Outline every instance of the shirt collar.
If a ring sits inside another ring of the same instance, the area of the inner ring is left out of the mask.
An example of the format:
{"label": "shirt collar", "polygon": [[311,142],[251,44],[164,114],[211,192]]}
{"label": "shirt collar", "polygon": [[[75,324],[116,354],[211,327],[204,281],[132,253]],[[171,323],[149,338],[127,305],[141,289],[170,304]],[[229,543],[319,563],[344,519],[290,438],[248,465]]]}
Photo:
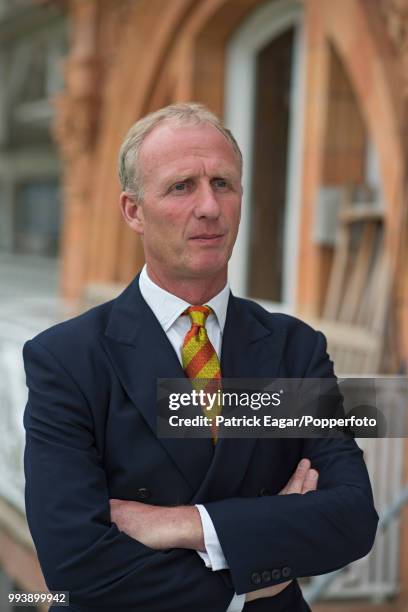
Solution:
{"label": "shirt collar", "polygon": [[[166,333],[182,313],[190,304],[160,287],[150,279],[147,273],[146,264],[145,264],[140,274],[139,281],[140,290],[143,297],[151,309]],[[223,289],[206,303],[211,307],[214,312],[222,333],[225,325],[230,290],[228,282]]]}

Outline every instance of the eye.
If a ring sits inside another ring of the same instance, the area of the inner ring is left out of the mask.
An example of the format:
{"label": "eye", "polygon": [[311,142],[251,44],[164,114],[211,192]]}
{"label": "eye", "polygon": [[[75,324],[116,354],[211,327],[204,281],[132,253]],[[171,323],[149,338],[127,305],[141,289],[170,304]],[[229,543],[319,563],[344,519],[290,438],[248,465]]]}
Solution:
{"label": "eye", "polygon": [[183,195],[191,192],[192,186],[192,181],[188,179],[185,180],[176,182],[170,187],[169,192],[170,194],[179,195]]}
{"label": "eye", "polygon": [[228,187],[228,183],[226,179],[220,178],[216,177],[218,178],[213,179],[213,184],[216,189],[223,190],[227,188]]}

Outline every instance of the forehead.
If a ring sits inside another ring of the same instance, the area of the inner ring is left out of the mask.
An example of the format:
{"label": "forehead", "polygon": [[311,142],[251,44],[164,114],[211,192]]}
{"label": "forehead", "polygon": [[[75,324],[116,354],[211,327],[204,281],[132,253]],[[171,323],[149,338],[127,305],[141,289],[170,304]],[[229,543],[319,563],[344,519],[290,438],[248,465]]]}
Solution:
{"label": "forehead", "polygon": [[144,175],[158,172],[163,169],[168,171],[181,169],[183,165],[189,166],[197,164],[203,164],[209,168],[223,168],[239,172],[239,162],[235,151],[232,145],[220,131],[212,125],[207,123],[195,125],[179,125],[173,122],[163,122],[157,126],[147,135],[140,149],[139,158],[140,167]]}

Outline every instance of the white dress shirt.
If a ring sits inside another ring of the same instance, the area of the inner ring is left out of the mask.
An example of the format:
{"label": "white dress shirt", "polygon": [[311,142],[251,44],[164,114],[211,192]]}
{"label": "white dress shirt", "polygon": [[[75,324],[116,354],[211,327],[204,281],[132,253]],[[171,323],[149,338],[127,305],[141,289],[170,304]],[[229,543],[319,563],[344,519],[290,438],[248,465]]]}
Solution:
{"label": "white dress shirt", "polygon": [[[191,304],[161,288],[149,278],[145,265],[140,274],[139,283],[141,294],[153,312],[162,327],[173,347],[181,364],[182,363],[181,348],[185,336],[191,327],[190,317],[180,316]],[[203,530],[206,552],[197,551],[207,567],[213,571],[229,568],[212,521],[204,505],[196,505],[200,514]],[[227,283],[224,289],[205,304],[211,307],[214,313],[209,315],[206,322],[206,328],[208,336],[220,360],[222,337],[225,324],[230,290]],[[245,595],[234,595],[226,612],[241,612],[245,602]]]}

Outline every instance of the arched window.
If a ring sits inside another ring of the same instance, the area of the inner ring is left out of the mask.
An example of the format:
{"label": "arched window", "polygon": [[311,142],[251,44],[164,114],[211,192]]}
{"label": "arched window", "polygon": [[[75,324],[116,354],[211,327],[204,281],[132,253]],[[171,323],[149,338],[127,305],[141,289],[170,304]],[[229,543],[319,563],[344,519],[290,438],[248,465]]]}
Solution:
{"label": "arched window", "polygon": [[228,46],[226,68],[226,99],[225,116],[226,122],[236,136],[244,154],[244,194],[241,226],[236,246],[230,265],[230,280],[232,289],[236,294],[253,298],[271,308],[281,310],[293,310],[295,300],[301,172],[303,80],[304,52],[301,3],[294,0],[276,0],[264,4],[250,16],[233,36]]}

